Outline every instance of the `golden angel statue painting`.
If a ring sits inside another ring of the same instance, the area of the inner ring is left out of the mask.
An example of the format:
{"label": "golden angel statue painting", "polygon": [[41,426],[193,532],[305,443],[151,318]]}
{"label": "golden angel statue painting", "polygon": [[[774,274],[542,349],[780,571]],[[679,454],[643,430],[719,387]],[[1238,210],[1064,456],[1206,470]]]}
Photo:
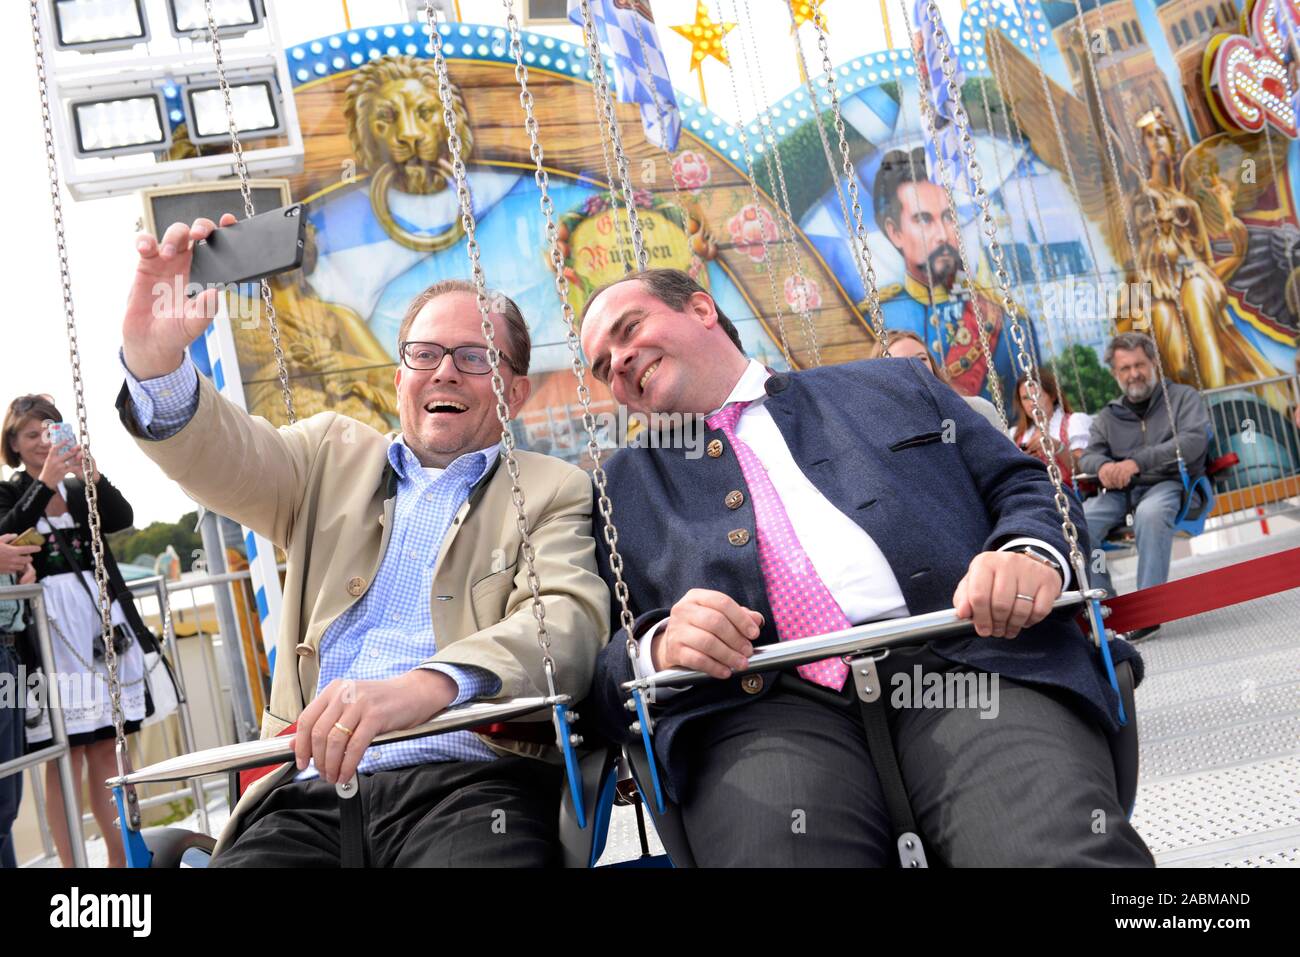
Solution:
{"label": "golden angel statue painting", "polygon": [[[1277,368],[1241,331],[1228,307],[1231,291],[1293,333],[1300,276],[1289,247],[1279,255],[1277,237],[1295,237],[1297,229],[1283,221],[1264,229],[1248,226],[1240,217],[1258,212],[1265,197],[1275,200],[1283,185],[1288,140],[1279,136],[1214,134],[1189,147],[1162,107],[1153,104],[1136,118],[1140,156],[1126,156],[1121,138],[1109,124],[1091,76],[1085,72],[1086,101],[1041,78],[1032,62],[996,31],[990,31],[988,42],[994,44],[1020,99],[1018,117],[1032,149],[1048,165],[1070,174],[1070,187],[1081,213],[1098,229],[1129,283],[1142,283],[1149,293],[1147,309],[1115,317],[1118,329],[1149,331],[1158,344],[1165,373],[1177,381],[1207,389],[1257,381],[1291,371]],[[1274,389],[1268,400],[1279,409],[1288,403],[1284,394]]]}

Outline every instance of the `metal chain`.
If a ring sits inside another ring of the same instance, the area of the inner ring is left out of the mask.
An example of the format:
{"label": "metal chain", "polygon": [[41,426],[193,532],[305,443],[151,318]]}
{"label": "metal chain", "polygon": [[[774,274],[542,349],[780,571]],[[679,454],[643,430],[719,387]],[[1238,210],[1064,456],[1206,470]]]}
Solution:
{"label": "metal chain", "polygon": [[[1002,152],[988,95],[988,83],[981,77],[978,82],[998,180],[1004,190],[1008,179],[1002,165]],[[1007,96],[998,83],[993,65],[993,56],[986,41],[985,50],[990,69],[990,78],[998,88],[1002,106],[1003,127],[1006,141],[1011,141],[1010,125]],[[1043,322],[1051,355],[1049,362],[1059,385],[1062,380],[1055,338],[1050,322],[1045,317]],[[1042,280],[1030,255],[1029,271],[1032,282],[1037,287],[1040,304],[1043,298]],[[1026,206],[1024,185],[1019,174],[1012,176],[1023,210]],[[1013,258],[1012,265],[1015,272],[1017,288],[1023,289],[1025,285],[1024,273],[1019,262]],[[1066,456],[1070,485],[1074,484],[1074,472],[1073,457],[1068,450]],[[1014,241],[1014,233],[1008,230],[1009,239]],[[988,21],[984,21],[986,32]],[[1007,423],[1011,427],[1010,416]]]}
{"label": "metal chain", "polygon": [[[1007,108],[1003,114],[1005,136],[1020,150],[1026,148],[1014,94],[1005,78],[997,45],[988,41],[989,27],[985,20],[985,46],[995,83]],[[1046,265],[1041,251],[1047,233],[1039,202],[1037,190],[1031,178],[1027,189],[1038,228],[1040,250],[1038,267],[1033,267],[1034,259],[1031,255],[1031,267],[1035,272],[1041,303]],[[1076,352],[1072,347],[1069,354],[1082,412],[1087,413],[1087,402]],[[1069,317],[1073,306],[1066,306],[1062,324],[1067,340],[1073,345]],[[1015,179],[1023,210],[1025,206],[1026,185],[1023,177],[1017,174]],[[1050,348],[1055,352],[1050,320],[1044,317],[1044,324],[1047,328]],[[1103,285],[1098,265],[1094,257],[1093,266],[1099,290]],[[1070,463],[1073,482],[1073,461],[1071,457]],[[1031,38],[1030,42],[1036,46],[1037,41]],[[1060,364],[1057,360],[1058,378]]]}
{"label": "metal chain", "polygon": [[[209,38],[212,45],[233,153],[239,178],[246,217],[251,218],[255,213],[247,168],[233,110],[230,88],[225,71],[221,42],[215,19],[212,0],[204,0],[208,24]],[[290,424],[297,422],[277,318],[268,281],[263,278],[260,282],[260,291],[272,341],[273,351],[287,417]]]}
{"label": "metal chain", "polygon": [[[585,21],[583,27],[587,51],[592,63],[592,78],[591,87],[605,173],[610,208],[615,234],[616,248],[621,256],[629,244],[627,233],[628,227],[619,213],[618,187],[610,151],[609,134],[600,83],[604,74],[598,75],[596,70],[602,63],[598,40],[593,24]],[[624,261],[625,272],[632,272],[631,262]]]}
{"label": "metal chain", "polygon": [[[959,257],[970,288],[972,309],[975,315],[977,338],[987,362],[987,379],[990,392],[1004,429],[1008,427],[1008,417],[1006,412],[1001,378],[996,371],[996,363],[984,317],[977,303],[978,258],[972,263],[966,245],[954,192],[953,172],[946,163],[938,162],[938,167],[948,206],[953,219]],[[930,142],[936,141],[936,117],[930,92],[935,81],[924,64],[914,58],[924,128]],[[910,40],[916,36],[905,4],[903,10],[905,26]],[[1013,313],[1016,307],[1009,293],[1003,304],[1004,318],[1009,308]],[[959,110],[964,113],[959,91],[954,96],[955,101],[954,115]],[[942,35],[942,23],[934,23],[935,34]],[[949,90],[958,89],[954,78],[949,82]],[[973,140],[970,140],[970,154],[973,158]],[[932,11],[930,15],[933,23],[937,14]],[[977,184],[977,190],[983,189],[982,184]]]}
{"label": "metal chain", "polygon": [[618,550],[618,531],[612,515],[612,504],[607,491],[607,477],[601,462],[602,456],[597,436],[595,415],[591,412],[591,394],[585,378],[586,368],[582,355],[577,323],[569,295],[570,287],[564,272],[564,266],[555,219],[554,205],[549,194],[549,176],[544,165],[544,151],[539,141],[537,121],[534,114],[534,99],[528,85],[528,72],[524,62],[519,22],[515,14],[513,0],[503,0],[506,11],[511,53],[515,61],[515,76],[520,88],[520,101],[525,117],[525,127],[530,139],[530,156],[535,164],[534,179],[540,193],[540,207],[545,220],[545,234],[550,262],[555,278],[554,283],[566,325],[566,338],[587,438],[587,452],[592,464],[592,475],[597,491],[598,510],[602,518],[604,539],[609,550],[611,570],[615,579],[614,591],[619,604],[620,622],[626,634],[629,654],[636,668],[637,648],[633,637],[635,620],[631,611],[629,590],[623,578],[623,559]]}
{"label": "metal chain", "polygon": [[[759,106],[758,115],[760,126],[764,131],[764,144],[770,143],[770,150],[764,149],[764,160],[770,183],[773,179],[773,161],[775,165],[775,177],[779,187],[779,194],[777,223],[784,250],[787,267],[798,284],[800,300],[797,311],[801,319],[807,342],[813,354],[813,366],[820,366],[822,362],[815,323],[807,303],[808,280],[805,274],[784,171],[784,166],[776,134],[771,125],[769,109],[762,69],[754,70],[749,60],[749,44],[741,43],[747,76],[757,76],[758,80],[755,102]],[[746,32],[752,42],[754,36],[748,0],[743,8]],[[738,0],[733,0],[733,9],[739,20],[741,7]],[[757,47],[753,56],[758,60]]]}
{"label": "metal chain", "polygon": [[[1141,267],[1137,249],[1137,243],[1127,205],[1123,200],[1123,185],[1112,139],[1109,132],[1110,127],[1092,49],[1091,38],[1086,31],[1085,15],[1079,0],[1074,0],[1080,30],[1084,35],[1084,56],[1097,100],[1097,106],[1102,127],[1097,132],[1104,144],[1110,173],[1114,181],[1117,194],[1120,198],[1121,217],[1132,263],[1135,273]],[[1177,461],[1181,466],[1184,462],[1174,411],[1168,395],[1167,378],[1164,372],[1158,342],[1154,351],[1157,376],[1171,421]],[[1180,300],[1176,299],[1174,304],[1190,349],[1192,346],[1187,323]],[[1154,218],[1156,212],[1154,200],[1143,184],[1141,191],[1146,198]],[[1172,262],[1166,252],[1166,265],[1173,266]],[[1193,351],[1193,366],[1199,365]],[[1154,321],[1150,326],[1154,333]]]}
{"label": "metal chain", "polygon": [[453,99],[441,37],[430,0],[426,0],[424,11],[429,30],[432,51],[453,173],[467,245],[482,330],[487,342],[493,392],[496,398],[496,414],[501,425],[505,462],[511,482],[511,492],[532,601],[532,611],[537,623],[537,639],[541,651],[549,695],[555,696],[555,663],[550,650],[550,638],[545,625],[545,607],[541,600],[539,579],[535,569],[535,551],[531,541],[524,497],[519,484],[519,467],[515,455],[515,441],[510,425],[510,413],[504,392],[504,383],[500,370],[501,354],[495,343],[495,330],[475,231],[476,225],[455,113],[452,107]]}
{"label": "metal chain", "polygon": [[641,24],[641,18],[634,12],[631,17],[647,72],[651,74],[651,80],[648,84],[660,126],[661,136],[665,137],[665,145],[660,147],[668,158],[670,178],[676,205],[684,217],[688,215],[673,166],[674,156],[666,147],[667,127],[665,109],[651,70],[649,48]]}
{"label": "metal chain", "polygon": [[[987,84],[983,78],[975,77],[978,85],[989,138],[998,183],[1003,186],[1007,181],[1002,162],[1002,154],[996,134],[991,106],[988,95]],[[1023,285],[1022,273],[1019,262],[1012,261],[1017,288]],[[1008,235],[1014,240],[1014,234],[1008,230]]]}
{"label": "metal chain", "polygon": [[840,173],[833,156],[824,126],[821,120],[822,114],[819,97],[807,66],[807,62],[797,30],[792,28],[791,34],[810,104],[817,121],[816,125],[823,154],[830,172],[846,231],[846,239],[853,253],[852,258],[866,295],[867,280],[857,248],[857,239],[851,222],[849,208],[844,197],[844,188],[840,178]]}
{"label": "metal chain", "polygon": [[[51,107],[38,0],[30,0],[30,14],[49,183],[49,190],[59,266],[65,324],[82,459],[82,475],[87,501],[87,512],[99,608],[101,637],[104,643],[110,702],[116,745],[116,758],[119,774],[124,776],[130,766],[122,707],[117,654],[113,642],[110,599],[97,486],[95,480],[95,461],[91,450],[63,211]],[[139,828],[140,816],[138,801],[133,788],[126,788],[127,819],[133,828]]]}
{"label": "metal chain", "polygon": [[[1198,391],[1203,391],[1204,388],[1196,346],[1190,331],[1190,326],[1180,297],[1174,300],[1175,311],[1190,354],[1193,377]],[[1109,123],[1105,119],[1105,107],[1102,99],[1094,62],[1091,69],[1103,121]],[[1148,208],[1154,219],[1157,215],[1155,203],[1150,191],[1143,188],[1142,192],[1147,202]],[[1125,83],[1121,82],[1116,87],[1125,107],[1131,102]],[[1107,145],[1113,168],[1117,168],[1110,137],[1106,136]],[[1173,267],[1174,263],[1167,250],[1164,255],[1166,264]],[[1127,230],[1128,224],[1128,211],[1126,205],[1122,205]],[[1113,63],[1107,68],[1112,80],[1115,75]],[[1139,267],[1136,257],[1136,251],[1133,251],[1135,273]],[[1121,185],[1116,174],[1117,193]],[[1091,57],[1091,44],[1085,44]],[[1267,137],[1268,127],[1265,123],[1265,133]],[[1181,461],[1181,449],[1177,450]],[[1177,449],[1178,443],[1175,434],[1175,444]],[[1154,322],[1152,328],[1154,332]],[[1163,368],[1161,374],[1163,378]]]}
{"label": "metal chain", "polygon": [[[1087,581],[1086,569],[1056,456],[1056,444],[1051,435],[1041,401],[1041,387],[1034,358],[1027,345],[1027,339],[1010,293],[1009,280],[990,210],[989,196],[982,183],[982,172],[975,154],[967,115],[955,79],[955,67],[935,0],[927,0],[927,9],[933,28],[933,38],[940,56],[941,67],[953,105],[953,121],[957,127],[970,179],[975,187],[975,197],[980,207],[981,221],[993,264],[1009,332],[1017,348],[1017,365],[1026,376],[1032,407],[1032,416],[1039,431],[1047,458],[1047,469],[1054,491],[1054,501],[1061,518],[1063,534],[1068,543],[1071,563],[1081,584]],[[909,37],[913,33],[908,25]]]}
{"label": "metal chain", "polygon": [[[896,74],[896,81],[899,93],[899,116],[898,121],[900,129],[907,129],[909,122],[901,74]],[[914,149],[906,148],[906,155],[911,182],[916,182],[918,178],[918,169],[915,162]],[[928,256],[924,263],[927,287],[933,289],[934,279],[931,265]],[[937,334],[940,330],[938,318],[934,310],[930,309],[927,317]],[[946,330],[941,340],[935,339],[941,350],[947,341]],[[944,357],[942,353],[937,357],[937,361],[942,362]],[[882,9],[882,13],[887,12]]]}
{"label": "metal chain", "polygon": [[[796,368],[788,338],[783,307],[783,297],[775,282],[776,264],[760,221],[758,236],[763,256],[762,261],[766,272],[778,330],[779,344],[790,369]],[[740,98],[734,69],[729,69],[728,74],[737,111],[737,129],[745,164],[745,169],[751,200],[756,216],[761,215],[765,210],[753,170],[753,158],[740,109]],[[716,14],[722,18],[720,6]],[[724,50],[727,40],[723,38]]]}
{"label": "metal chain", "polygon": [[[57,619],[47,618],[52,630],[56,636],[81,667],[89,674],[93,674],[95,670],[95,664],[86,660],[64,634],[58,624]],[[119,685],[122,689],[145,683],[145,678],[143,672],[141,677],[132,681],[124,682],[119,681]]]}
{"label": "metal chain", "polygon": [[585,34],[588,39],[588,48],[592,53],[594,76],[610,133],[610,137],[632,238],[633,251],[638,265],[638,271],[644,271],[648,266],[648,257],[631,182],[628,159],[623,147],[616,114],[614,97],[609,87],[590,10],[590,0],[581,0]]}
{"label": "metal chain", "polygon": [[[842,171],[852,210],[853,222],[851,226],[845,219],[851,235],[856,238],[856,245],[851,241],[867,298],[869,322],[887,357],[889,352],[874,266],[867,239],[867,232],[863,222],[855,169],[851,159],[827,38],[818,0],[812,0],[813,18],[827,89],[830,96],[834,125],[837,132]],[[807,75],[806,64],[803,59],[802,47],[798,44],[796,19],[792,0],[786,2],[801,62]]]}
{"label": "metal chain", "polygon": [[[1004,190],[1008,179],[1002,163],[1002,151],[988,94],[988,83],[981,78],[978,83],[998,180]],[[985,50],[990,69],[990,76],[998,90],[1001,98],[1004,137],[1008,142],[1012,141],[1008,111],[1008,98],[997,79],[991,51],[985,43]],[[1059,385],[1061,381],[1059,355],[1050,321],[1044,317],[1043,322],[1051,355],[1049,362]],[[1029,259],[1029,274],[1032,284],[1036,287],[1040,304],[1043,300],[1043,280],[1031,255]],[[1022,210],[1026,207],[1024,186],[1021,176],[1014,172],[1015,165],[1013,161],[1013,179]],[[1025,276],[1019,261],[1013,257],[1012,263],[1017,288],[1024,290]],[[1073,456],[1066,454],[1070,485],[1074,483]],[[1009,241],[1014,241],[1014,233],[1008,228]],[[1078,377],[1077,361],[1074,369]],[[987,37],[987,19],[984,23]],[[1010,415],[1006,425],[1011,426]],[[1037,209],[1036,196],[1034,202]]]}
{"label": "metal chain", "polygon": [[[1072,193],[1076,199],[1076,204],[1081,203],[1082,195],[1074,169],[1070,150],[1065,137],[1063,124],[1060,118],[1042,60],[1041,50],[1036,43],[1032,43],[1036,70],[1039,76],[1044,97],[1057,141],[1057,147],[1060,152]],[[1104,284],[1100,274],[1100,260],[1092,240],[1091,230],[1086,216],[1081,205],[1075,205],[1080,217],[1081,231],[1094,267],[1094,271],[1100,286]],[[1026,11],[1019,6],[1019,0],[1015,0],[1020,16],[1024,19]],[[1112,331],[1116,328],[1112,317]]]}

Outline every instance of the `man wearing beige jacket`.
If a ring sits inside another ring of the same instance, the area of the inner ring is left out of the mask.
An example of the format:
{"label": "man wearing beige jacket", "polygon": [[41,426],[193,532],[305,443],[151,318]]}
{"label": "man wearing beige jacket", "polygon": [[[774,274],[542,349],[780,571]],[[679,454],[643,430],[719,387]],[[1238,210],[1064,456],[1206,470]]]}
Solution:
{"label": "man wearing beige jacket", "polygon": [[[401,325],[396,386],[402,435],[384,436],[358,421],[327,412],[279,429],[226,401],[194,368],[185,351],[215,314],[215,289],[177,305],[158,298],[158,290],[185,288],[193,245],[217,228],[208,219],[170,226],[160,242],[144,234],[137,239],[139,259],[123,325],[122,359],[127,379],[118,406],[143,451],[198,502],[262,534],[286,552],[288,561],[270,704],[263,719],[262,736],[278,735],[295,723],[296,762],[279,767],[247,788],[218,844],[213,866],[338,864],[340,811],[334,784],[359,778],[366,862],[374,866],[435,865],[538,866],[555,861],[562,772],[554,745],[458,732],[369,748],[375,735],[416,725],[461,702],[545,694],[546,686],[508,472],[497,464],[500,432],[476,296],[467,282],[437,282],[413,301]],[[589,688],[596,654],[607,639],[609,595],[595,568],[590,482],[581,470],[548,456],[516,452],[560,692],[581,699]],[[493,320],[506,396],[512,416],[530,394],[528,329],[513,302],[498,296]]]}

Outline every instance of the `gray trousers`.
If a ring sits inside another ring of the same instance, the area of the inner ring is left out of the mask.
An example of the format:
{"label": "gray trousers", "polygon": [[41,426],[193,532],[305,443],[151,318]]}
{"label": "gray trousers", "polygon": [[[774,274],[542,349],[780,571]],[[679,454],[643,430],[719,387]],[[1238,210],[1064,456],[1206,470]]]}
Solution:
{"label": "gray trousers", "polygon": [[[1112,490],[1087,500],[1083,506],[1094,549],[1099,549],[1109,532],[1123,523],[1130,509],[1134,516],[1135,545],[1139,556],[1135,589],[1140,590],[1163,584],[1168,580],[1175,529],[1173,524],[1182,505],[1183,491],[1180,481],[1163,481],[1151,486],[1133,486],[1124,490]],[[1092,574],[1092,586],[1115,593],[1108,569],[1104,567]]]}
{"label": "gray trousers", "polygon": [[[1153,858],[1119,806],[1111,753],[1104,733],[1061,694],[998,677],[996,717],[982,719],[979,707],[891,707],[890,725],[903,778],[931,866],[1153,866]],[[688,777],[681,807],[684,827],[698,865],[711,867],[886,866],[898,863],[889,819],[869,753],[851,680],[839,696],[783,674],[776,688],[761,699],[682,729],[688,757]],[[926,673],[969,672],[922,650],[895,652],[881,669],[887,695],[891,693],[893,675],[921,663]]]}

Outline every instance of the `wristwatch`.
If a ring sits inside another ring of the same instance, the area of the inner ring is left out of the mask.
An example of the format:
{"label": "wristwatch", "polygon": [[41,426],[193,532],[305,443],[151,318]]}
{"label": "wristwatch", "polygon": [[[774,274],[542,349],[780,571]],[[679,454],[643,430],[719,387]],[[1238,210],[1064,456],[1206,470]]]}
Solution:
{"label": "wristwatch", "polygon": [[1061,576],[1062,582],[1065,582],[1065,573],[1058,563],[1050,554],[1041,549],[1031,545],[1026,545],[1012,550],[1017,553],[1022,554],[1054,570]]}

